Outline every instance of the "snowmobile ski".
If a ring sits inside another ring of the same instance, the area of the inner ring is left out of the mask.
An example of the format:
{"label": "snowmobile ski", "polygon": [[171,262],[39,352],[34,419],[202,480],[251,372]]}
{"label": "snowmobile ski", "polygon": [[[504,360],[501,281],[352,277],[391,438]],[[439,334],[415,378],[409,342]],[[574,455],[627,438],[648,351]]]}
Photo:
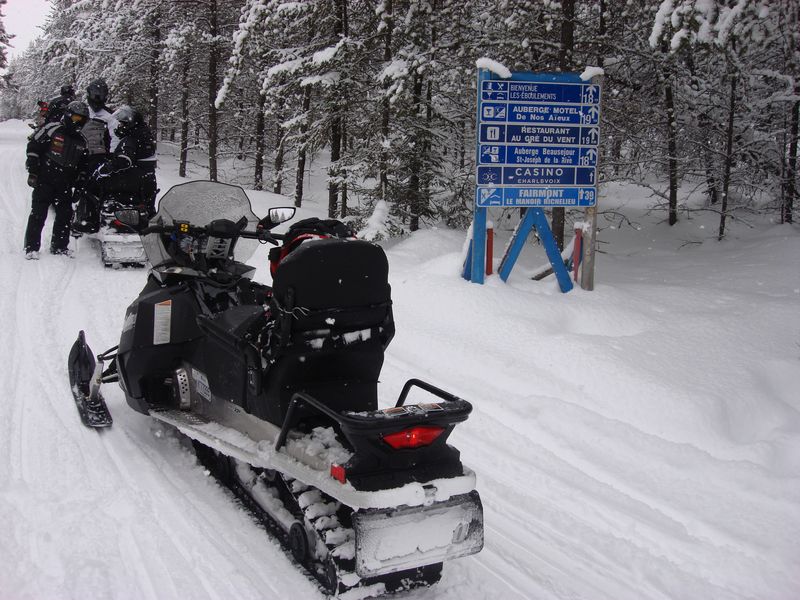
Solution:
{"label": "snowmobile ski", "polygon": [[71,389],[81,420],[88,428],[100,428],[111,427],[113,420],[103,397],[99,390],[99,386],[102,375],[102,363],[96,363],[95,359],[86,343],[84,331],[81,331],[69,354],[68,361],[68,369]]}

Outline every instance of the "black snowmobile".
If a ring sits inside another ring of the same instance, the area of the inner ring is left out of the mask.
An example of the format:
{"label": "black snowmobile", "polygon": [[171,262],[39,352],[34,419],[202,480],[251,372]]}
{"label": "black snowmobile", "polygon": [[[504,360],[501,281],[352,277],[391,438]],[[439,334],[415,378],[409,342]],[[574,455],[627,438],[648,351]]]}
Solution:
{"label": "black snowmobile", "polygon": [[71,223],[72,236],[92,238],[99,244],[101,259],[106,267],[144,267],[147,259],[139,233],[148,223],[149,216],[146,205],[141,195],[121,188],[115,184],[116,176],[103,176],[102,163],[76,191],[74,199],[76,206]]}
{"label": "black snowmobile", "polygon": [[[81,332],[70,355],[69,370],[77,402],[100,403],[99,382],[119,381],[131,408],[167,423],[192,439],[201,463],[266,515],[295,558],[333,595],[358,587],[360,595],[376,595],[437,582],[443,561],[479,552],[483,544],[483,514],[473,472],[461,464],[459,451],[446,442],[456,424],[467,419],[472,407],[468,402],[416,378],[407,381],[394,407],[379,409],[377,387],[385,350],[394,334],[387,259],[380,246],[336,233],[339,222],[300,221],[282,237],[269,231],[295,214],[293,208],[274,208],[259,222],[242,188],[211,182],[192,182],[173,187],[160,201],[159,210],[141,234],[152,270],[141,294],[127,310],[119,346],[99,355],[97,366]],[[250,281],[254,269],[243,262],[261,242],[279,243],[269,255],[275,267],[271,289]],[[405,404],[411,391],[426,402]]]}

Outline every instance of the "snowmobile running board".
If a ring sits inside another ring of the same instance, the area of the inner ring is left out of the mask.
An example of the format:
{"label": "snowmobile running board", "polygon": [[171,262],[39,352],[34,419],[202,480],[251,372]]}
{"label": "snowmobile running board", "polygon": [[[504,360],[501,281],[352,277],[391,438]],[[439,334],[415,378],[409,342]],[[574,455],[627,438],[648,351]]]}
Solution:
{"label": "snowmobile running board", "polygon": [[[395,488],[372,491],[357,490],[348,482],[342,483],[332,477],[330,460],[320,455],[318,445],[307,444],[302,437],[290,435],[279,451],[274,447],[282,432],[277,426],[252,416],[233,403],[225,402],[214,405],[227,414],[209,418],[175,409],[151,410],[150,414],[158,420],[173,426],[189,437],[226,455],[238,459],[256,467],[279,471],[316,488],[335,499],[355,509],[388,509],[404,505],[415,507],[446,501],[452,497],[468,494],[475,489],[476,480],[474,472],[465,467],[462,476],[432,480],[424,483],[412,482]],[[343,452],[343,448],[324,449]],[[232,426],[222,425],[229,422]]]}

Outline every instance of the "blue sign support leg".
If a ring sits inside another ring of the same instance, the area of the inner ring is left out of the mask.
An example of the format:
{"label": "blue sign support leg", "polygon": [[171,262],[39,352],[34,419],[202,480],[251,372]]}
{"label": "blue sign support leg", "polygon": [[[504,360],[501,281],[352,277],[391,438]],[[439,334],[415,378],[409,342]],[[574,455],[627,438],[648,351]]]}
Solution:
{"label": "blue sign support leg", "polygon": [[484,284],[485,268],[486,232],[487,212],[487,208],[476,207],[474,212],[473,229],[473,240],[471,250],[472,259],[471,270],[471,282],[480,284]]}
{"label": "blue sign support leg", "polygon": [[552,266],[562,292],[566,293],[573,288],[569,273],[564,264],[543,210],[538,208],[528,208],[523,219],[519,223],[513,235],[512,239],[500,265],[499,274],[503,281],[507,281],[511,271],[524,246],[526,240],[531,230],[535,227],[538,233]]}
{"label": "blue sign support leg", "polygon": [[560,288],[563,293],[569,292],[573,287],[568,271],[565,266],[557,245],[553,236],[545,215],[542,209],[534,208],[527,211],[534,214],[534,221],[540,238],[545,249],[559,284]]}
{"label": "blue sign support leg", "polygon": [[515,230],[507,250],[504,255],[498,272],[504,283],[508,278],[530,232],[534,225],[534,209],[527,209],[523,218],[519,223]]}
{"label": "blue sign support leg", "polygon": [[471,282],[472,262],[472,255],[473,241],[474,240],[470,239],[464,264],[462,272],[462,277],[467,280]]}

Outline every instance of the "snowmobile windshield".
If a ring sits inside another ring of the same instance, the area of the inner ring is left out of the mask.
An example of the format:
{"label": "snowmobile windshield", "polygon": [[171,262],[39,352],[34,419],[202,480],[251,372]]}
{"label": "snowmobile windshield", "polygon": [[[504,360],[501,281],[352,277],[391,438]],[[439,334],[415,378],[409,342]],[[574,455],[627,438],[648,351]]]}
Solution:
{"label": "snowmobile windshield", "polygon": [[[249,199],[242,187],[209,181],[194,181],[174,186],[160,199],[158,211],[150,221],[151,225],[159,223],[170,225],[176,221],[189,222],[192,226],[204,227],[215,220],[226,219],[237,223],[244,215],[248,222],[247,230],[254,231],[260,219],[253,212]],[[142,241],[149,263],[153,267],[176,262],[169,253],[162,234],[152,233],[142,236]],[[234,259],[240,262],[247,262],[259,246],[259,241],[239,238],[234,246]]]}

